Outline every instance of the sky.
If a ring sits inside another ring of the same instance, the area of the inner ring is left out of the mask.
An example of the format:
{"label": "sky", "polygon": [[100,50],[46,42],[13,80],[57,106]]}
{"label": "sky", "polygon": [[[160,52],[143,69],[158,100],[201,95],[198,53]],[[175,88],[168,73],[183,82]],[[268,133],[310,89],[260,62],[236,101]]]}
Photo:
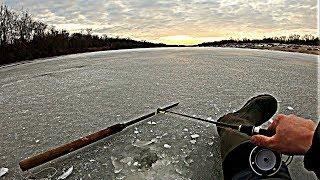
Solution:
{"label": "sky", "polygon": [[71,32],[78,32],[82,29],[91,28],[93,34],[124,37],[127,37],[138,40],[145,40],[153,42],[160,42],[168,44],[197,44],[203,42],[234,38],[258,38],[296,34],[302,35],[307,34],[317,35],[317,18],[318,10],[317,0],[205,0],[167,0],[169,1],[155,0],[0,0],[0,3],[3,3],[14,9],[18,10],[22,8],[26,9],[32,14],[35,19],[42,21],[59,29],[65,29]]}

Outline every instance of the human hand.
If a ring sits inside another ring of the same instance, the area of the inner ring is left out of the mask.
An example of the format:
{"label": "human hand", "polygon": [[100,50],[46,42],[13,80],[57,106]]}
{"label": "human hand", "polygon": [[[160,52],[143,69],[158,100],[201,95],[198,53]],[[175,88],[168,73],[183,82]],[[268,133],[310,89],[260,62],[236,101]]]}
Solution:
{"label": "human hand", "polygon": [[313,135],[315,131],[316,127],[316,123],[311,120],[298,117],[294,115],[287,115],[279,114],[268,128],[268,130],[272,130],[276,132],[275,136],[269,137],[261,135],[256,135],[252,136],[250,140],[253,144],[271,149],[285,154],[294,155],[303,155],[308,151],[312,144]]}

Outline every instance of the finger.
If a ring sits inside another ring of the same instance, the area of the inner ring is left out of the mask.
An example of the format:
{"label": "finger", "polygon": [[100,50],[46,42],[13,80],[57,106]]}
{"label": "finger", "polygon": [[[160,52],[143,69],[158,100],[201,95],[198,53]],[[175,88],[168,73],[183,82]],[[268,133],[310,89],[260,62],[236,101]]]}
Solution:
{"label": "finger", "polygon": [[275,120],[280,121],[287,117],[287,115],[282,114],[278,114],[275,119]]}
{"label": "finger", "polygon": [[270,148],[272,140],[273,137],[269,137],[261,135],[255,135],[251,137],[250,140],[252,143],[258,146],[260,146]]}
{"label": "finger", "polygon": [[274,130],[275,132],[277,125],[278,127],[279,121],[280,121],[286,117],[286,115],[282,114],[277,115],[276,117],[269,126],[268,129],[269,130]]}
{"label": "finger", "polygon": [[270,125],[269,125],[267,129],[270,130],[274,131],[276,128],[278,124],[279,123],[275,120],[274,119]]}

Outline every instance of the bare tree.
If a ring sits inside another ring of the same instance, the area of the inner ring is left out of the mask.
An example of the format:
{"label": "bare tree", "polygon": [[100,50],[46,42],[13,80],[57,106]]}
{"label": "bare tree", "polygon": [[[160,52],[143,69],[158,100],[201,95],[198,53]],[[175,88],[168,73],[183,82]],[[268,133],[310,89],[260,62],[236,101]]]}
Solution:
{"label": "bare tree", "polygon": [[32,33],[34,28],[34,24],[30,14],[26,11],[27,12],[23,12],[21,16],[18,20],[16,25],[18,28],[18,33],[22,42],[29,41],[32,39]]}
{"label": "bare tree", "polygon": [[86,29],[87,35],[91,35],[92,31],[92,28],[88,28]]}
{"label": "bare tree", "polygon": [[41,22],[33,22],[34,32],[34,36],[41,37],[43,37],[45,34],[46,28],[47,30],[47,25]]}
{"label": "bare tree", "polygon": [[6,5],[1,5],[0,10],[0,43],[1,45],[5,45],[9,42],[8,41],[10,34],[9,35],[10,29],[10,25],[11,13]]}

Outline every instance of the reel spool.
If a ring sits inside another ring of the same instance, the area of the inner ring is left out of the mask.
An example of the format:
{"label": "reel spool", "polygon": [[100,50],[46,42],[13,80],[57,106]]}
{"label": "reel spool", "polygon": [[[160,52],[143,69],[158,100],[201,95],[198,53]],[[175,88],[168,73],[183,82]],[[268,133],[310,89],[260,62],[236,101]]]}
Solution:
{"label": "reel spool", "polygon": [[251,168],[257,175],[262,176],[271,176],[277,173],[279,170],[282,164],[282,160],[281,156],[282,156],[280,153],[273,151],[269,149],[257,146],[252,149],[252,150],[249,157],[249,163]]}

